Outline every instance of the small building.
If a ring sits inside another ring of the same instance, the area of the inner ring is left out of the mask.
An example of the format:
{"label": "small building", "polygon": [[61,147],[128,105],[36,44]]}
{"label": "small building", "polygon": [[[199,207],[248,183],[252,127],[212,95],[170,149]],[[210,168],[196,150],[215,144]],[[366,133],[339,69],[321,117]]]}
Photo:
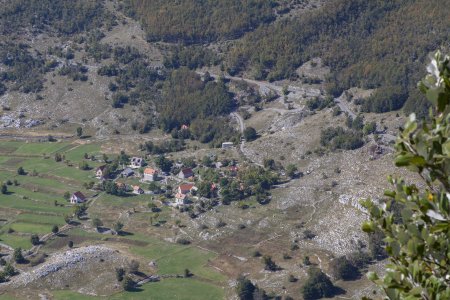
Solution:
{"label": "small building", "polygon": [[132,157],[130,161],[131,162],[130,167],[133,168],[139,168],[143,166],[144,162],[143,158],[137,157]]}
{"label": "small building", "polygon": [[222,145],[222,149],[231,149],[234,145],[234,143],[232,142],[223,142]]}
{"label": "small building", "polygon": [[96,178],[101,179],[105,179],[105,169],[108,167],[105,165],[103,165],[96,168]]}
{"label": "small building", "polygon": [[194,174],[192,169],[190,168],[184,168],[179,172],[178,177],[182,179],[186,179],[189,178],[194,177]]}
{"label": "small building", "polygon": [[175,195],[175,199],[174,206],[183,206],[187,204],[188,202],[188,198],[186,194],[182,194],[178,193]]}
{"label": "small building", "polygon": [[130,168],[128,168],[130,167],[126,168],[121,172],[121,176],[125,178],[130,177],[134,175],[134,171]]}
{"label": "small building", "polygon": [[143,180],[146,181],[155,181],[157,178],[158,174],[157,170],[150,168],[146,168],[144,171],[144,175]]}
{"label": "small building", "polygon": [[181,130],[188,130],[189,128],[189,126],[185,124],[184,123],[181,127]]}
{"label": "small building", "polygon": [[74,193],[73,193],[70,198],[70,203],[73,204],[83,203],[86,202],[87,198],[80,192],[78,191]]}
{"label": "small building", "polygon": [[138,195],[143,194],[144,194],[144,191],[141,187],[137,186],[133,186],[133,193]]}

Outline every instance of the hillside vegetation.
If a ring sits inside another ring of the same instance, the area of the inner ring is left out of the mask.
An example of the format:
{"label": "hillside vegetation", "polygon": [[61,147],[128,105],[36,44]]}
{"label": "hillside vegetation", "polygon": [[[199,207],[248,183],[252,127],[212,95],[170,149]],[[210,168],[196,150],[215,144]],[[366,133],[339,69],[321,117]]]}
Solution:
{"label": "hillside vegetation", "polygon": [[143,23],[148,35],[149,41],[156,41],[194,43],[205,43],[221,39],[234,39],[240,37],[246,32],[255,29],[259,24],[271,22],[275,19],[273,8],[277,2],[270,0],[224,0],[220,1],[212,0],[203,0],[197,1],[183,0],[179,1],[171,0],[126,0],[125,7],[128,13],[139,18]]}
{"label": "hillside vegetation", "polygon": [[320,9],[304,17],[288,19],[260,27],[243,38],[228,54],[226,61],[229,73],[235,74],[244,71],[249,71],[257,79],[275,80],[296,77],[295,71],[297,67],[313,57],[322,57],[325,64],[331,67],[332,73],[328,80],[328,91],[337,97],[344,90],[354,86],[365,88],[380,88],[368,101],[362,104],[365,111],[384,112],[401,108],[405,104],[406,111],[425,107],[425,103],[415,92],[415,86],[422,73],[422,66],[428,53],[444,45],[450,37],[448,11],[444,9],[442,1],[434,0],[402,0],[388,1],[338,0],[329,2]]}

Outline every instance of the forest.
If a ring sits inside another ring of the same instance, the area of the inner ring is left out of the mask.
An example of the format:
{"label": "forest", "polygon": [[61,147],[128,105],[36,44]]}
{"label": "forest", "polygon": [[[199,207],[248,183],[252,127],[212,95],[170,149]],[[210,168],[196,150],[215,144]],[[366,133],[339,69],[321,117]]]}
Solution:
{"label": "forest", "polygon": [[70,0],[60,0],[56,1],[48,0],[18,0],[16,1],[3,1],[0,10],[0,33],[11,33],[26,26],[31,26],[35,29],[41,30],[47,27],[51,28],[61,34],[68,35],[84,32],[106,25],[109,27],[113,25],[116,20],[104,9],[101,1],[81,0],[76,1]]}
{"label": "forest", "polygon": [[226,64],[231,75],[246,71],[257,79],[277,80],[296,77],[295,71],[298,66],[314,57],[321,57],[326,65],[331,67],[332,73],[327,80],[327,91],[336,97],[344,90],[354,86],[370,89],[379,88],[377,92],[362,106],[365,111],[381,112],[399,109],[404,106],[407,113],[413,110],[423,114],[426,110],[426,104],[416,91],[416,83],[422,75],[422,67],[429,53],[447,44],[450,37],[448,11],[442,7],[442,0],[399,0],[389,1],[340,0],[327,2],[321,9],[301,18],[287,19],[267,25],[263,25],[247,35],[232,48],[227,55]]}
{"label": "forest", "polygon": [[277,3],[271,0],[201,0],[197,1],[185,0],[127,0],[123,5],[123,9],[131,16],[137,17],[142,21],[147,33],[148,41],[180,42],[188,44],[203,43],[207,43],[215,41],[219,39],[235,39],[241,37],[244,33],[252,30],[262,23],[268,23],[274,20],[275,16],[273,8]]}

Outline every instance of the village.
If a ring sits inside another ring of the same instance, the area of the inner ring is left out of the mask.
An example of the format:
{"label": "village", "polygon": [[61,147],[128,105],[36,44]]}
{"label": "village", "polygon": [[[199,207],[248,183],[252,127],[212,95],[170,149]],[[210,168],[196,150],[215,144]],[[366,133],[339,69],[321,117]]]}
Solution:
{"label": "village", "polygon": [[[274,162],[270,161],[266,164],[266,169],[246,163],[240,163],[235,159],[227,159],[227,151],[236,151],[232,142],[223,142],[221,150],[222,156],[219,160],[216,154],[212,152],[204,156],[202,160],[198,162],[193,158],[180,159],[173,161],[163,156],[130,157],[123,152],[114,160],[100,159],[104,164],[92,169],[93,175],[97,182],[92,181],[84,186],[96,191],[91,198],[98,197],[98,192],[103,192],[120,197],[127,197],[131,195],[148,197],[149,205],[153,211],[157,211],[156,204],[172,207],[184,212],[189,212],[192,218],[203,212],[205,207],[213,207],[219,204],[228,204],[232,201],[242,200],[250,196],[254,196],[260,204],[266,203],[270,197],[269,190],[276,184],[287,181],[301,174],[295,168],[290,170],[289,178],[284,170],[275,171]],[[79,191],[71,193],[69,201],[73,205],[87,203],[91,199]],[[97,160],[94,156],[89,160]]]}

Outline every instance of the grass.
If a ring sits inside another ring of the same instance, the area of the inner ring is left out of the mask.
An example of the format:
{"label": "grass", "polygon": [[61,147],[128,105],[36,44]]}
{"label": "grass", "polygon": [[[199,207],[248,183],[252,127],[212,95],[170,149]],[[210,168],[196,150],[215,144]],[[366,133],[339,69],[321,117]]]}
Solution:
{"label": "grass", "polygon": [[116,300],[120,299],[131,300],[146,299],[153,300],[210,300],[223,299],[225,298],[223,289],[219,287],[190,278],[191,279],[180,278],[182,279],[165,279],[159,282],[145,284],[136,291],[130,292],[122,292],[106,298],[95,297],[84,295],[71,291],[54,291],[53,294],[55,300],[80,300],[103,299],[107,299]]}
{"label": "grass", "polygon": [[36,214],[24,213],[26,214],[21,214],[16,217],[16,220],[21,222],[24,223],[45,224],[56,225],[61,226],[65,224],[64,217],[60,216],[48,215],[40,214]]}
{"label": "grass", "polygon": [[214,253],[203,250],[194,246],[182,246],[177,244],[173,244],[156,240],[151,240],[149,246],[145,247],[132,247],[130,251],[151,260],[156,260],[159,274],[183,274],[185,269],[188,269],[195,275],[202,278],[218,282],[223,282],[227,278],[211,268],[207,266],[209,260],[214,259],[216,255]]}
{"label": "grass", "polygon": [[27,233],[43,235],[44,234],[50,233],[53,225],[25,223],[19,222],[15,222],[9,225],[10,228],[14,229],[14,231],[22,233]]}
{"label": "grass", "polygon": [[74,162],[78,162],[84,159],[84,154],[87,153],[91,156],[92,155],[96,155],[100,154],[100,145],[98,144],[85,144],[83,145],[75,146],[75,147],[68,151],[64,153],[66,159]]}
{"label": "grass", "polygon": [[31,246],[30,236],[23,236],[14,234],[9,234],[5,232],[0,234],[0,241],[14,248],[18,248],[19,247],[23,249],[29,249]]}
{"label": "grass", "polygon": [[15,152],[14,150],[14,154],[21,154],[21,155],[25,154],[32,155],[47,154],[51,154],[57,152],[61,149],[66,147],[69,143],[55,142],[44,142],[40,143],[23,143]]}

